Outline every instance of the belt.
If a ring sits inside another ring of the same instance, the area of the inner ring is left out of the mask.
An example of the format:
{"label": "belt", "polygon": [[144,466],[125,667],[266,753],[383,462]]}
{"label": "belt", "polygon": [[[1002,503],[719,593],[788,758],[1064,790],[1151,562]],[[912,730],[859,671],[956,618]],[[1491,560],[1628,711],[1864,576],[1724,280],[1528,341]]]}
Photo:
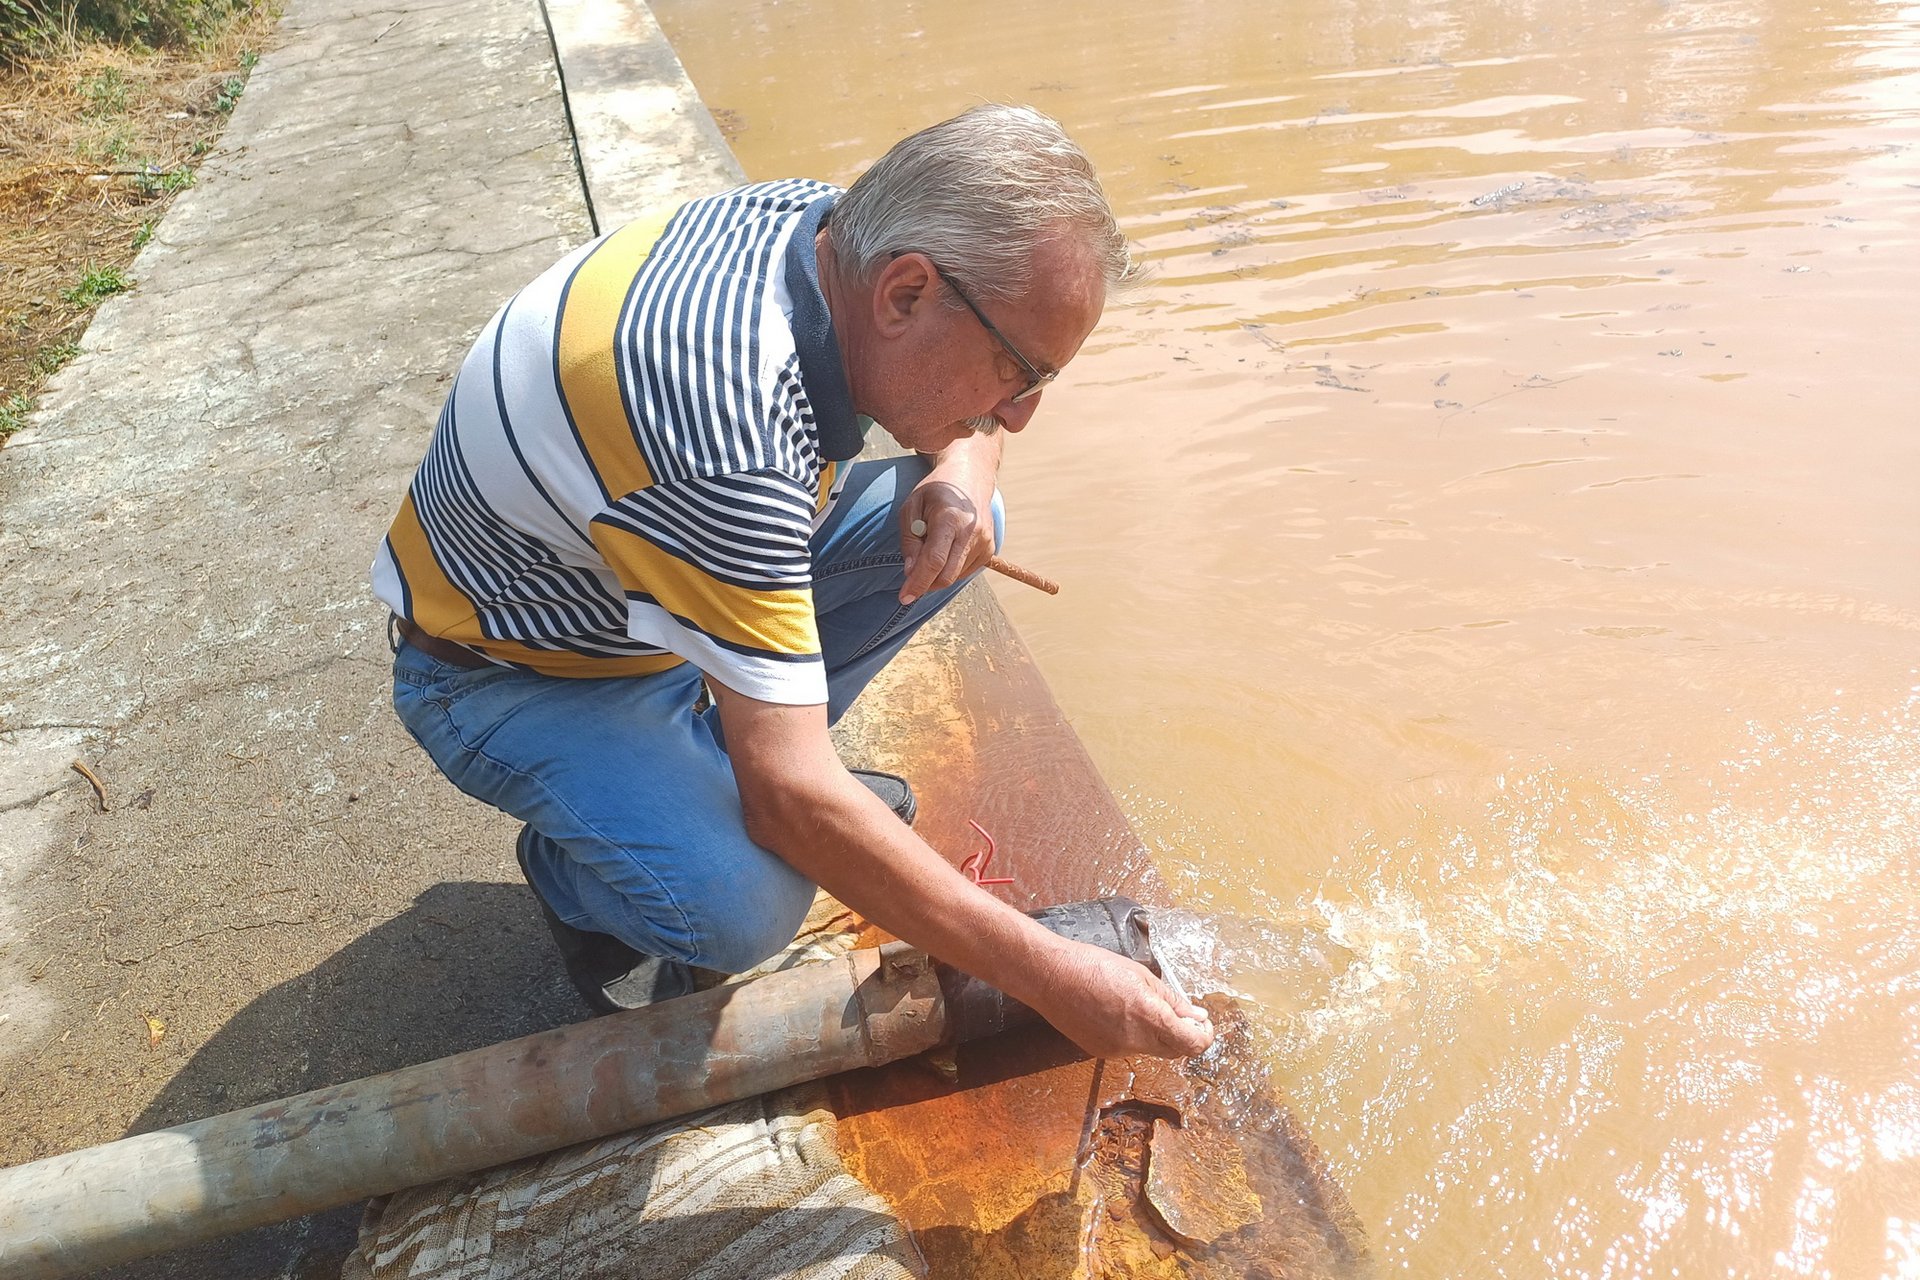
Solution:
{"label": "belt", "polygon": [[457,643],[426,633],[409,620],[395,616],[396,630],[404,641],[421,652],[440,661],[466,669],[490,668],[496,665],[477,652]]}

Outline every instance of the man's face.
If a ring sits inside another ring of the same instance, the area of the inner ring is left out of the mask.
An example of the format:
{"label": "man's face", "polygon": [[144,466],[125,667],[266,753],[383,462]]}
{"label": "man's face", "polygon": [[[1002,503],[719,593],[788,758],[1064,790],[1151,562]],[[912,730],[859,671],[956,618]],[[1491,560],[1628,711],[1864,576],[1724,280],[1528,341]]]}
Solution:
{"label": "man's face", "polygon": [[[1044,388],[1022,395],[1035,385],[1034,373],[1055,374],[1071,360],[1099,320],[1105,298],[1105,284],[1089,253],[1064,238],[1045,242],[1034,256],[1033,285],[1026,296],[1005,302],[983,297],[979,282],[943,278],[941,266],[918,254],[896,262],[901,271],[882,274],[880,306],[894,308],[899,330],[883,354],[872,414],[904,447],[934,453],[977,431],[1023,429],[1044,397]],[[974,303],[974,308],[950,305],[963,295]]]}

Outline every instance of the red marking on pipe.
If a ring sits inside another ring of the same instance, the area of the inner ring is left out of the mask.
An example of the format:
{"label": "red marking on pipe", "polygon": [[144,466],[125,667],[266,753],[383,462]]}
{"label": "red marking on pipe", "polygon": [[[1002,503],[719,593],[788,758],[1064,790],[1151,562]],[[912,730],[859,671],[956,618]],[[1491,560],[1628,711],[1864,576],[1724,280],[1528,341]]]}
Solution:
{"label": "red marking on pipe", "polygon": [[991,863],[996,851],[995,842],[989,833],[976,821],[969,819],[967,824],[986,841],[986,849],[968,856],[960,865],[960,870],[971,878],[976,885],[983,887],[997,885],[1009,885],[1015,882],[1013,877],[986,877],[984,873]]}

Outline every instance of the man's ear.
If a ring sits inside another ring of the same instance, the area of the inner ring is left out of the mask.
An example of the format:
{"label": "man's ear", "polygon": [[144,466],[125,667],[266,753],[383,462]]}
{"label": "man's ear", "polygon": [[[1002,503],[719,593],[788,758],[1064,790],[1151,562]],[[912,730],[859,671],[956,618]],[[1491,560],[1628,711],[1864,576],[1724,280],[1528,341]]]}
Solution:
{"label": "man's ear", "polygon": [[877,276],[871,295],[874,324],[878,333],[889,338],[900,337],[934,301],[939,278],[926,254],[907,253],[891,259]]}

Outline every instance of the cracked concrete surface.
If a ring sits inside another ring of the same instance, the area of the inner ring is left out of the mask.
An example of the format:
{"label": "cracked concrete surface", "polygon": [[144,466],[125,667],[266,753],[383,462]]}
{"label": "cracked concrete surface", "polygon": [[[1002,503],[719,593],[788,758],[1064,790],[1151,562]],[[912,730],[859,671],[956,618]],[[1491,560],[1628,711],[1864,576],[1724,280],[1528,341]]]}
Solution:
{"label": "cracked concrete surface", "polygon": [[[10,1164],[518,1035],[579,1016],[513,862],[507,822],[457,795],[406,737],[389,710],[384,615],[364,584],[369,559],[419,458],[451,373],[477,329],[514,290],[591,233],[546,27],[534,3],[469,0],[357,9],[345,0],[294,0],[222,143],[131,270],[136,290],[106,303],[30,428],[0,454],[0,1164]],[[142,1265],[139,1274],[213,1276],[336,1274],[352,1210]],[[107,811],[72,761],[102,779]]]}

